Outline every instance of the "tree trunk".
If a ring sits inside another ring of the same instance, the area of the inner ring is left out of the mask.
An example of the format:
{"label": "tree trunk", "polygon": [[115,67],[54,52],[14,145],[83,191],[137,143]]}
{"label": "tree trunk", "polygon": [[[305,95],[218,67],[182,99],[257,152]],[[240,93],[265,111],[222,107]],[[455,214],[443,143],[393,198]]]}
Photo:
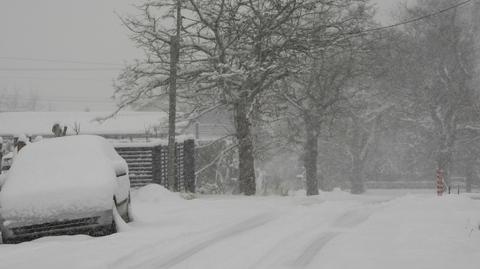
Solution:
{"label": "tree trunk", "polygon": [[359,159],[361,158],[355,157],[354,156],[352,171],[350,178],[351,186],[351,193],[354,194],[361,194],[365,192],[364,182],[363,173],[364,164],[362,160]]}
{"label": "tree trunk", "polygon": [[361,194],[365,192],[363,173],[364,164],[366,159],[366,154],[363,152],[367,150],[368,144],[368,134],[362,132],[361,128],[358,122],[355,122],[353,128],[352,141],[351,145],[352,163],[352,169],[350,177],[351,187],[351,194]]}
{"label": "tree trunk", "polygon": [[240,193],[247,195],[254,195],[256,191],[255,174],[254,157],[253,144],[250,125],[251,125],[247,114],[248,102],[246,96],[234,105],[235,113],[236,136],[238,141],[239,161],[239,187]]}
{"label": "tree trunk", "polygon": [[3,151],[3,139],[4,138],[0,137],[0,171],[2,171],[2,167]]}
{"label": "tree trunk", "polygon": [[451,147],[447,146],[448,145],[441,144],[438,151],[436,155],[437,170],[439,169],[443,170],[443,172],[444,180],[446,184],[445,189],[449,186],[450,172],[452,157],[453,153],[452,152]]}
{"label": "tree trunk", "polygon": [[472,157],[471,159],[467,161],[466,174],[466,191],[467,193],[471,193],[472,189],[472,184],[474,180],[475,174],[475,163]]}
{"label": "tree trunk", "polygon": [[318,195],[319,193],[318,183],[317,176],[317,169],[318,147],[318,140],[317,133],[313,127],[311,122],[307,120],[305,123],[306,125],[306,136],[305,151],[304,164],[306,172],[306,190],[307,196]]}

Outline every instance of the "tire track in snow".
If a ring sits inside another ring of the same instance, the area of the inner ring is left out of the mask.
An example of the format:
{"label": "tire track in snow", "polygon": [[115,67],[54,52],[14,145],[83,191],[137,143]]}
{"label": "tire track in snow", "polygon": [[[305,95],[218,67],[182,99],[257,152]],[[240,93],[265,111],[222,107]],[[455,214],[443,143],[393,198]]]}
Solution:
{"label": "tire track in snow", "polygon": [[319,236],[313,241],[309,244],[303,252],[291,265],[292,267],[297,268],[302,268],[306,267],[321,250],[327,243],[339,234],[339,232],[326,232]]}
{"label": "tire track in snow", "polygon": [[320,251],[333,239],[337,236],[341,234],[341,231],[333,231],[336,229],[350,229],[355,227],[366,221],[373,213],[373,209],[366,207],[368,208],[359,208],[354,210],[350,210],[334,220],[331,225],[333,229],[330,231],[325,232],[316,237],[304,250],[301,255],[294,260],[290,265],[290,267],[297,268],[304,268],[308,266],[313,260]]}
{"label": "tire track in snow", "polygon": [[332,225],[333,227],[338,228],[353,228],[358,225],[366,221],[370,216],[373,212],[373,210],[364,208],[360,209],[347,211],[346,213],[342,215],[338,218],[333,221]]}
{"label": "tire track in snow", "polygon": [[[265,268],[301,268],[307,266],[316,255],[331,239],[340,234],[343,230],[352,228],[367,220],[373,211],[369,205],[363,205],[354,209],[344,209],[331,220],[327,222],[319,221],[307,225],[301,230],[297,230],[281,239],[274,247],[270,249],[260,258],[253,264],[249,266],[250,269]],[[277,257],[284,257],[283,249],[287,246],[291,248],[299,248],[305,245],[304,249],[298,257],[290,257],[290,261],[281,265],[272,261]]]}
{"label": "tire track in snow", "polygon": [[274,247],[270,249],[260,258],[253,264],[249,267],[250,269],[265,268],[272,268],[272,265],[267,265],[268,261],[277,256],[281,256],[281,254],[286,245],[294,244],[309,234],[311,234],[316,228],[321,227],[327,224],[323,222],[315,222],[291,233],[281,239]]}
{"label": "tire track in snow", "polygon": [[271,221],[276,217],[272,214],[261,214],[248,219],[236,224],[231,227],[216,234],[211,238],[192,245],[192,246],[170,257],[155,258],[158,253],[153,253],[148,257],[144,257],[138,262],[128,263],[128,265],[117,263],[113,264],[110,268],[171,268],[209,247],[223,240],[242,234],[258,227],[262,226]]}
{"label": "tire track in snow", "polygon": [[182,234],[175,236],[161,239],[136,248],[133,250],[112,262],[108,266],[108,268],[125,268],[124,264],[129,263],[133,257],[144,255],[144,253],[150,253],[153,249],[161,247],[169,244],[167,243],[178,240],[183,240],[184,238],[198,235],[198,234],[202,232],[190,232],[192,233]]}

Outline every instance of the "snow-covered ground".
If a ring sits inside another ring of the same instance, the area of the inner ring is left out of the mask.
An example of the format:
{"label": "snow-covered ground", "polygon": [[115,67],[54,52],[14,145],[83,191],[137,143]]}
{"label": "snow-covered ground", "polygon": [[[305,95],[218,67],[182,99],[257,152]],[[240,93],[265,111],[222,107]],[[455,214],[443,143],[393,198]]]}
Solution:
{"label": "snow-covered ground", "polygon": [[202,196],[192,200],[186,200],[153,184],[132,193],[134,222],[120,226],[121,232],[110,236],[95,238],[81,235],[65,237],[49,237],[16,245],[0,245],[0,268],[212,268],[333,268],[337,269],[414,268],[480,268],[480,200],[471,199],[465,195],[456,195],[437,197],[432,193],[412,193],[393,191],[388,192],[376,191],[360,196],[355,196],[339,191],[324,193],[317,197],[306,197],[301,193],[287,197]]}

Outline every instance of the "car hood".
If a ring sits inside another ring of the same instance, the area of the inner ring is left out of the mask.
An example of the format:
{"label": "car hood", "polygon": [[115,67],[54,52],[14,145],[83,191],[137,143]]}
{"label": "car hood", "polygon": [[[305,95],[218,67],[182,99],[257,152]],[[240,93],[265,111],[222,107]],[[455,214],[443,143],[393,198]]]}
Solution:
{"label": "car hood", "polygon": [[53,219],[58,218],[64,215],[77,214],[86,214],[111,209],[113,204],[113,191],[109,185],[102,186],[77,188],[67,189],[69,188],[57,189],[47,192],[32,192],[19,195],[9,196],[2,191],[1,197],[0,212],[1,217],[5,220],[14,220],[26,222],[30,219]]}

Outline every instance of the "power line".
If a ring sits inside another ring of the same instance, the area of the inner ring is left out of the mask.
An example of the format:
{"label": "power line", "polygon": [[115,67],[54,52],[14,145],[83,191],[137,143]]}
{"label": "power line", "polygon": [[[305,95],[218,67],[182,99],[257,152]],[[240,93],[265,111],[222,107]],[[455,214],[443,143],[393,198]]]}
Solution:
{"label": "power line", "polygon": [[37,58],[17,57],[10,57],[0,56],[0,59],[7,60],[22,61],[39,62],[60,63],[79,64],[100,65],[123,66],[119,63],[105,62],[94,62],[88,61],[68,60],[53,59]]}
{"label": "power line", "polygon": [[[440,10],[415,18],[389,25],[348,33],[345,35],[359,35],[368,33],[378,31],[389,29],[408,24],[420,21],[449,11],[466,5],[475,2],[475,0],[466,0],[461,2]],[[0,56],[0,59],[9,60],[41,62],[61,63],[80,64],[101,65],[105,65],[116,66],[121,67],[122,65],[118,63],[106,62],[96,62],[84,61],[70,60],[50,59],[38,58],[16,57],[10,57]],[[35,72],[40,71],[66,71],[64,72],[75,71],[85,72],[92,71],[117,71],[121,68],[97,68],[91,67],[93,68],[0,68],[0,71],[30,71]]]}
{"label": "power line", "polygon": [[83,72],[83,71],[87,72],[92,71],[118,71],[122,68],[8,68],[0,67],[0,71],[31,71],[35,72],[40,71],[40,72],[45,71],[67,71],[65,72],[74,71],[78,71]]}
{"label": "power line", "polygon": [[[52,101],[53,99],[58,100],[88,100],[97,100],[102,99],[105,101],[112,100],[114,100],[109,97],[104,97],[100,98],[92,96],[56,96],[52,97],[49,97]],[[42,98],[41,96],[34,92],[30,93],[31,96],[24,96],[26,95],[21,93],[14,94],[16,93],[6,92],[0,92],[0,97],[15,98],[22,98],[20,99],[29,98]],[[33,96],[32,97],[31,95],[35,95]]]}
{"label": "power line", "polygon": [[105,101],[100,100],[90,99],[91,100],[71,99],[62,99],[35,97],[4,97],[0,95],[0,96],[2,100],[0,101],[5,101],[9,102],[16,101],[26,102],[33,101],[40,102],[65,103],[80,103],[84,104],[87,103],[106,104],[110,104],[115,103],[115,100],[103,100]]}
{"label": "power line", "polygon": [[475,0],[468,0],[461,2],[446,8],[415,18],[400,22],[386,26],[368,29],[356,32],[352,32],[347,34],[348,35],[358,35],[371,32],[384,30],[412,23],[419,21],[438,15],[471,3],[475,2]]}
{"label": "power line", "polygon": [[1,79],[12,80],[19,79],[30,80],[34,80],[49,81],[53,80],[54,81],[86,81],[101,82],[105,82],[110,81],[113,79],[109,77],[101,78],[95,78],[81,77],[77,78],[69,77],[41,77],[21,76],[0,76],[0,81]]}

